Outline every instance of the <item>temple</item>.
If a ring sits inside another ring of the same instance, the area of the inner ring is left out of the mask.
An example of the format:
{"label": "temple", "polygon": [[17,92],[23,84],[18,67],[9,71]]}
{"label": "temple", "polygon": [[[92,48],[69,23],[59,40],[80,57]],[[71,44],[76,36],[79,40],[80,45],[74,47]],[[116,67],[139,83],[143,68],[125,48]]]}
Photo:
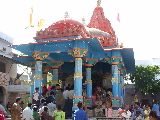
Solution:
{"label": "temple", "polygon": [[[110,91],[112,95],[112,106],[114,110],[116,110],[121,107],[123,107],[124,89],[124,78],[127,73],[135,73],[135,64],[133,48],[125,48],[121,45],[119,45],[118,40],[112,27],[110,22],[104,15],[103,8],[101,7],[100,0],[97,1],[97,6],[94,10],[89,24],[85,25],[75,20],[65,18],[54,23],[49,26],[43,30],[37,31],[35,38],[35,43],[24,44],[18,45],[12,45],[11,47],[25,54],[26,56],[13,57],[14,60],[20,62],[24,65],[31,67],[32,71],[31,86],[30,93],[32,94],[36,87],[42,88],[43,86],[47,86],[47,73],[51,72],[53,76],[52,81],[52,85],[60,84],[62,88],[67,82],[66,79],[69,75],[73,75],[73,81],[71,82],[74,86],[74,90],[73,105],[72,112],[77,108],[76,102],[83,101],[82,89],[82,85],[86,85],[87,97],[87,108],[92,107],[92,88],[97,85],[102,86]],[[42,89],[39,90],[42,92]],[[58,81],[61,80],[62,82]]]}

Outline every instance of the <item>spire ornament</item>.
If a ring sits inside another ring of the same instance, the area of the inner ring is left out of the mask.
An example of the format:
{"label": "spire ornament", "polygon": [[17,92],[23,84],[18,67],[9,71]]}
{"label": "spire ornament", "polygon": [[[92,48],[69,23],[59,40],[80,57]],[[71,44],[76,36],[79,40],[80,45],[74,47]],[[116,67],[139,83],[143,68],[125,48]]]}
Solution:
{"label": "spire ornament", "polygon": [[97,0],[97,7],[102,7],[100,6],[101,4],[101,0]]}

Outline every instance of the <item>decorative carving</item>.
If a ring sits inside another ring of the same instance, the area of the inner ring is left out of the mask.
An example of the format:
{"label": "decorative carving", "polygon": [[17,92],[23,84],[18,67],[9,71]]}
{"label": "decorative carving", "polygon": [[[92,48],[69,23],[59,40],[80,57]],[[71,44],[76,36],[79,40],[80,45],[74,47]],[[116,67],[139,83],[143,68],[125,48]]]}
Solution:
{"label": "decorative carving", "polygon": [[34,75],[34,79],[42,80],[42,78],[43,80],[42,75]]}
{"label": "decorative carving", "polygon": [[58,68],[63,64],[65,63],[62,61],[57,61],[53,60],[53,61],[47,63],[50,67],[54,68]]}
{"label": "decorative carving", "polygon": [[85,58],[83,61],[83,65],[87,66],[91,66],[95,65],[98,61],[98,59],[93,59]]}
{"label": "decorative carving", "polygon": [[81,57],[85,56],[88,50],[86,49],[77,48],[73,48],[73,50],[68,50],[68,54],[74,57]]}
{"label": "decorative carving", "polygon": [[46,59],[49,55],[51,53],[47,52],[34,51],[32,54],[33,54],[32,57],[36,60],[42,60]]}

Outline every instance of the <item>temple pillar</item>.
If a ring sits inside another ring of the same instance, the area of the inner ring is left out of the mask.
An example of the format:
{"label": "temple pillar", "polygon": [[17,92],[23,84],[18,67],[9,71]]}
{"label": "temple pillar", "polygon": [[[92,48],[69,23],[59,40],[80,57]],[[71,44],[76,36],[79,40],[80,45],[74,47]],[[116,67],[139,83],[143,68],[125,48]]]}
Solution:
{"label": "temple pillar", "polygon": [[34,91],[34,79],[35,71],[35,67],[34,69],[32,68],[31,70],[32,74],[30,80],[31,80],[30,93],[30,98],[32,98],[32,94]]}
{"label": "temple pillar", "polygon": [[122,58],[119,50],[113,50],[112,52],[111,63],[112,67],[111,65],[112,77],[112,95],[113,93],[112,102],[112,106],[113,110],[118,110],[118,108],[122,107],[121,104],[120,92],[118,91],[120,90],[119,86],[120,88],[119,83],[120,77],[119,68],[119,64],[122,60]]}
{"label": "temple pillar", "polygon": [[121,86],[121,81],[120,70],[118,70],[118,95],[121,99],[122,95]]}
{"label": "temple pillar", "polygon": [[118,92],[118,69],[117,65],[112,65],[112,89],[113,97],[119,97]]}
{"label": "temple pillar", "polygon": [[42,74],[43,72],[42,76],[43,80],[42,79],[42,84],[41,89],[43,89],[43,87],[47,87],[47,75],[50,69],[49,66],[42,66]]}
{"label": "temple pillar", "polygon": [[91,72],[91,67],[96,64],[98,60],[97,59],[93,59],[85,58],[83,62],[83,63],[86,67],[86,82],[85,80],[86,86],[86,96],[87,94],[86,99],[86,104],[88,108],[91,108],[92,106],[92,87]]}
{"label": "temple pillar", "polygon": [[[78,109],[77,104],[79,101],[83,102],[82,89],[82,77],[83,79],[82,72],[82,57],[86,55],[87,51],[87,49],[83,49],[75,47],[76,48],[71,49],[73,50],[68,50],[68,54],[74,57],[75,57],[75,66],[74,81],[74,91],[73,102],[72,113],[74,113],[74,111]],[[76,43],[75,41],[75,45],[79,45]]]}
{"label": "temple pillar", "polygon": [[36,87],[39,87],[39,92],[42,93],[42,91],[41,87],[43,78],[42,77],[42,61],[38,60],[36,60],[35,69],[34,82],[34,91]]}
{"label": "temple pillar", "polygon": [[56,84],[59,84],[58,79],[58,70],[60,66],[65,62],[61,61],[57,61],[53,60],[53,61],[46,63],[51,67],[52,67],[53,74],[52,72],[53,76],[52,77],[52,85],[56,86]]}
{"label": "temple pillar", "polygon": [[42,84],[42,79],[43,81],[42,74],[42,63],[43,65],[42,60],[46,59],[49,55],[49,52],[45,52],[35,51],[32,53],[34,55],[32,57],[36,60],[35,67],[34,83],[34,91],[36,87],[40,87],[39,88],[40,95],[42,92],[42,88],[41,90],[42,86],[41,88]]}

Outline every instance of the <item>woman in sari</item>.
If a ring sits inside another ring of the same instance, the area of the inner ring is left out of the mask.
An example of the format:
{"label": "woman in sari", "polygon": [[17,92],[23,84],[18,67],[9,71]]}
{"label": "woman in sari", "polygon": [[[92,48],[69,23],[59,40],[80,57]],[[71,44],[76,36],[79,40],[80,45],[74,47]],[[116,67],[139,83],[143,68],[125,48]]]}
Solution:
{"label": "woman in sari", "polygon": [[56,97],[56,103],[57,105],[61,105],[62,111],[63,109],[65,104],[65,100],[61,90],[58,90]]}

